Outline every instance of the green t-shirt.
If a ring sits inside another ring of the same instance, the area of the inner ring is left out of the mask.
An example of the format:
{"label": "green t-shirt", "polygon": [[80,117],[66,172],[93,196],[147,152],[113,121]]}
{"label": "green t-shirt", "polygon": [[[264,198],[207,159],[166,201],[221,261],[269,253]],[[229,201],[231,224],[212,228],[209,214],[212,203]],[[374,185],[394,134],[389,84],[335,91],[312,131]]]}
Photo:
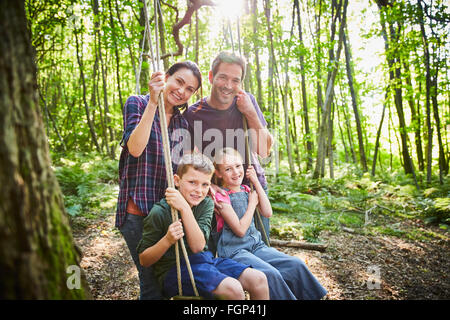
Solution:
{"label": "green t-shirt", "polygon": [[[138,254],[142,253],[146,249],[154,245],[162,238],[166,235],[169,226],[172,222],[171,209],[164,197],[159,203],[155,203],[150,212],[143,222],[143,233],[142,238],[137,247]],[[205,237],[206,243],[209,238],[214,207],[214,203],[212,199],[207,196],[199,205],[192,207],[193,214],[199,226]],[[163,281],[167,272],[176,264],[175,251],[175,247],[173,244],[167,251],[152,267],[153,271],[161,286],[163,285]],[[184,236],[184,242],[188,256],[192,254],[192,253]],[[207,243],[202,251],[208,251]],[[180,251],[180,257],[182,257],[181,249]]]}

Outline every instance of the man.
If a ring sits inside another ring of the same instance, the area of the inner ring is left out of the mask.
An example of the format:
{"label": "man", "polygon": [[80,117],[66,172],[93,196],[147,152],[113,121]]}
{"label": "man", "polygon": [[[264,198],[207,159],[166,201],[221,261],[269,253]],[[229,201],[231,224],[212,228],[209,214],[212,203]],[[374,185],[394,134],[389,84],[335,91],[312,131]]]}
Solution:
{"label": "man", "polygon": [[[222,52],[213,60],[209,74],[209,80],[212,86],[210,95],[191,106],[183,114],[189,124],[189,130],[191,135],[192,143],[204,154],[213,157],[216,150],[226,147],[237,149],[245,160],[245,171],[250,161],[246,158],[245,145],[245,138],[243,120],[243,115],[247,123],[249,138],[251,142],[251,160],[262,186],[267,192],[267,182],[262,168],[256,155],[264,158],[268,157],[273,143],[273,139],[267,128],[267,124],[254,96],[242,90],[242,85],[245,74],[246,64],[245,60],[241,57],[229,52]],[[267,237],[269,239],[269,218],[262,218]],[[248,179],[244,179],[244,184],[249,184]]]}

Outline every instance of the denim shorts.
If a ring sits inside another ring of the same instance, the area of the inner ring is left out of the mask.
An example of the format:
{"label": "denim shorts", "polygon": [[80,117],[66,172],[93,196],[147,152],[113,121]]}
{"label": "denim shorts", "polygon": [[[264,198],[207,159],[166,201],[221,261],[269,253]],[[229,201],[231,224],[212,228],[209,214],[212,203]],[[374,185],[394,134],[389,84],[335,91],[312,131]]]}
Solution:
{"label": "denim shorts", "polygon": [[[238,279],[244,270],[251,266],[226,258],[214,258],[210,251],[205,251],[189,256],[189,260],[194,277],[196,286],[200,296],[210,299],[214,298],[212,293],[223,280],[227,277]],[[164,292],[167,297],[178,295],[178,286],[176,265],[169,270],[164,279]],[[180,256],[180,264],[183,296],[193,296],[194,292],[184,258]]]}

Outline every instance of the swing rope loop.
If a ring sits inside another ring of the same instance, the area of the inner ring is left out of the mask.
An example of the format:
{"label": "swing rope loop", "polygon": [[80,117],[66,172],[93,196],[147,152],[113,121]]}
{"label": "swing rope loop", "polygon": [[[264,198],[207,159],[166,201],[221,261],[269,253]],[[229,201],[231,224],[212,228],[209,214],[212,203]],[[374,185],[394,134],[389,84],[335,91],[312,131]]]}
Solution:
{"label": "swing rope loop", "polygon": [[[168,187],[174,188],[175,187],[174,183],[170,147],[165,109],[163,96],[161,93],[158,97],[158,108],[160,120],[164,157]],[[152,66],[154,71],[160,71],[161,69],[160,65],[158,24],[158,6],[159,0],[154,0],[155,30],[156,56],[154,54],[150,29],[148,18],[148,14],[146,0],[143,2],[146,27],[151,55]],[[177,273],[178,289],[179,295],[182,296],[181,270],[179,252],[179,245],[181,247],[184,257],[190,278],[195,295],[199,296],[195,283],[191,267],[184,242],[182,237],[175,244],[175,249]],[[177,210],[171,207],[172,222],[178,221],[178,214]]]}

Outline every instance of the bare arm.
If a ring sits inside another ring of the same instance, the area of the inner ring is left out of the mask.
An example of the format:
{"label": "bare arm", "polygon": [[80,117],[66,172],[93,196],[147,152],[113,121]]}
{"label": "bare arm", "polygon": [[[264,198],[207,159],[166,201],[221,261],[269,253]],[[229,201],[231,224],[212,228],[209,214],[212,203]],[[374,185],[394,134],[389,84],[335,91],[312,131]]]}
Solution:
{"label": "bare arm", "polygon": [[255,171],[252,165],[248,167],[246,175],[252,183],[256,192],[257,192],[258,196],[259,203],[258,208],[259,212],[265,217],[270,218],[272,215],[272,208],[270,202],[266,193],[258,179]]}
{"label": "bare arm", "polygon": [[151,266],[159,260],[176,241],[184,236],[183,229],[182,225],[180,220],[171,224],[168,229],[166,235],[162,238],[154,245],[146,249],[141,253],[139,255],[140,264],[145,267]]}
{"label": "bare arm", "polygon": [[128,150],[133,157],[138,157],[141,155],[148,143],[155,114],[157,108],[158,98],[159,95],[164,86],[164,78],[162,72],[156,72],[152,74],[149,84],[150,99],[139,123],[136,127],[131,134],[127,143]]}

